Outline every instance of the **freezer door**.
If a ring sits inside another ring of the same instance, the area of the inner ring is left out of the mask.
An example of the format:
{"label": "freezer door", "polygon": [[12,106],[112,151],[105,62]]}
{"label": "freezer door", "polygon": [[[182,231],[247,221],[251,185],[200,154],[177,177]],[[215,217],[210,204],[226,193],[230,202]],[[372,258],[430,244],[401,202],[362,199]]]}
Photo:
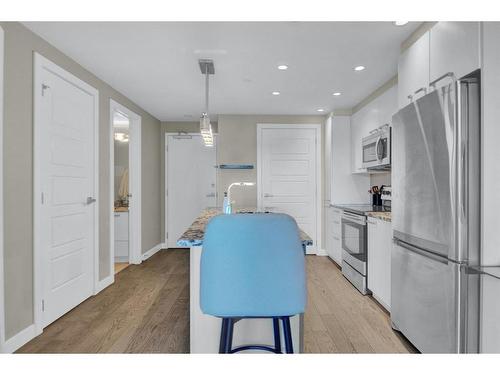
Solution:
{"label": "freezer door", "polygon": [[392,255],[391,270],[391,319],[394,325],[423,353],[457,353],[459,349],[458,327],[457,322],[459,314],[458,306],[458,280],[460,273],[460,268],[458,264],[424,251],[408,250],[412,247],[400,242],[394,244]]}
{"label": "freezer door", "polygon": [[436,90],[400,110],[393,118],[393,221],[394,237],[444,256],[448,257],[451,249],[454,249],[454,227],[455,171],[455,150],[454,85],[450,85],[443,89]]}

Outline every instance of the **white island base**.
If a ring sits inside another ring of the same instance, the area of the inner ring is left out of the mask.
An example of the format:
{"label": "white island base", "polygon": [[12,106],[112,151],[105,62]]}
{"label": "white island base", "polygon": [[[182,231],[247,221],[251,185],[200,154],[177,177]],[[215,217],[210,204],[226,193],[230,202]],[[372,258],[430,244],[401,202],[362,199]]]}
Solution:
{"label": "white island base", "polygon": [[[222,319],[207,315],[202,312],[200,308],[200,265],[202,246],[195,246],[190,248],[190,353],[218,353]],[[237,322],[234,327],[233,342],[232,348],[244,345],[253,345],[251,344],[274,346],[273,326],[272,319],[244,319]],[[292,334],[294,353],[303,353],[303,314],[290,317]],[[282,352],[284,350],[284,342],[282,325],[280,323]],[[253,352],[268,353],[264,351],[255,351]],[[251,352],[245,351],[241,353]]]}

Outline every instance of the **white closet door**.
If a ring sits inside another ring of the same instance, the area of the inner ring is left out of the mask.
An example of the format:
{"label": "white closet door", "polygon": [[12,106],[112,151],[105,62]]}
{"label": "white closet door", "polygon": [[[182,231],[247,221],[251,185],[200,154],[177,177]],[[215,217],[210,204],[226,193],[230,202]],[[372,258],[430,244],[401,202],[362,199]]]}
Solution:
{"label": "white closet door", "polygon": [[96,206],[93,202],[95,181],[94,160],[95,139],[94,135],[95,115],[95,93],[90,93],[59,75],[44,67],[40,68],[41,90],[35,90],[35,95],[39,95],[37,102],[39,106],[35,125],[40,127],[36,133],[39,137],[40,147],[35,157],[39,159],[42,196],[34,199],[41,199],[40,214],[40,242],[43,286],[42,293],[43,305],[42,326],[48,325],[92,295],[94,282],[95,224],[94,210]]}

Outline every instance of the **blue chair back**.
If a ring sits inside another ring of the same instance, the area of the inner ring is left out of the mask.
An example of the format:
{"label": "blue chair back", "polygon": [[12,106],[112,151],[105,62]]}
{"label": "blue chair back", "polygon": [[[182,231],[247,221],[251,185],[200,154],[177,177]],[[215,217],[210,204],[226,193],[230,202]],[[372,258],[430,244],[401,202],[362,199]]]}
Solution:
{"label": "blue chair back", "polygon": [[220,215],[212,218],[206,226],[201,259],[200,292],[200,303],[202,311],[207,314],[219,317],[260,317],[291,316],[304,312],[307,297],[304,253],[297,224],[291,216],[283,214],[244,214]]}

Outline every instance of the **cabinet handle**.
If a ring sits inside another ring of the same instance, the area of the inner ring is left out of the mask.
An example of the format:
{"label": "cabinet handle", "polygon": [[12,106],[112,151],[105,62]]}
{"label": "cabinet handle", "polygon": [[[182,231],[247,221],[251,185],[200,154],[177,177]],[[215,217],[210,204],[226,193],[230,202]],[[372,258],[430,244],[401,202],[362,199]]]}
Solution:
{"label": "cabinet handle", "polygon": [[114,217],[120,217],[120,214],[114,214]]}

